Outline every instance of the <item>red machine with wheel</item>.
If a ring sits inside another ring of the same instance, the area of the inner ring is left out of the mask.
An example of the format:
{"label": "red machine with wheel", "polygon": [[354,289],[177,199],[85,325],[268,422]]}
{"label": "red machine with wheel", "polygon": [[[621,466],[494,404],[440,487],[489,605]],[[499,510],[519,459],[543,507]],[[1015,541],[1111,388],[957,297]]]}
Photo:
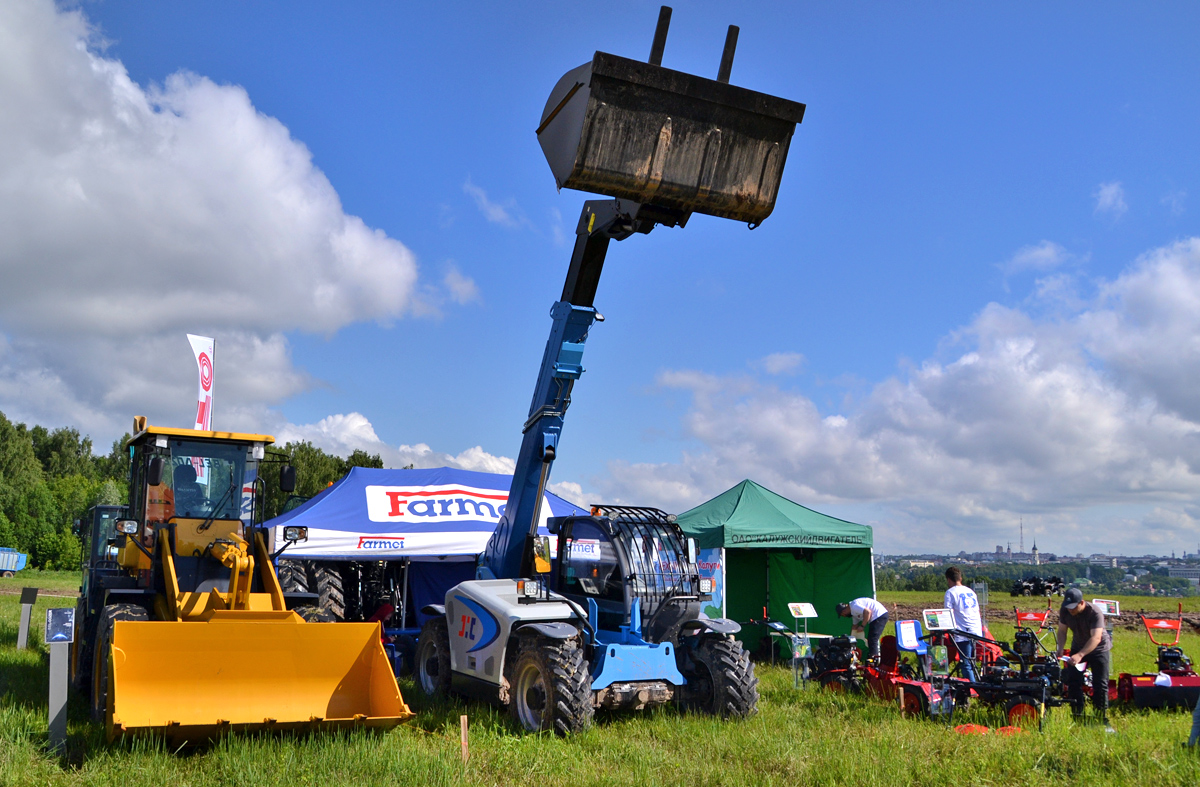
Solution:
{"label": "red machine with wheel", "polygon": [[[1194,708],[1200,693],[1200,676],[1193,670],[1191,661],[1178,645],[1182,627],[1182,604],[1180,601],[1177,619],[1148,618],[1139,614],[1149,638],[1158,648],[1157,666],[1159,672],[1137,675],[1122,673],[1117,680],[1117,696],[1120,701],[1144,708],[1180,707],[1186,709]],[[1173,637],[1170,642],[1156,640],[1156,634],[1169,637],[1173,631]]]}

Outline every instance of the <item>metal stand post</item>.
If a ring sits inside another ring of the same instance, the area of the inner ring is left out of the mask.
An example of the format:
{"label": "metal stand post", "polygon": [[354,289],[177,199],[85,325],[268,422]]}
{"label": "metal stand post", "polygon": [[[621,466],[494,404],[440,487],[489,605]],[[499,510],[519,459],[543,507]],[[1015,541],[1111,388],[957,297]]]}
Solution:
{"label": "metal stand post", "polygon": [[47,610],[45,638],[50,650],[49,691],[49,747],[51,751],[58,751],[65,747],[67,735],[68,666],[70,658],[70,650],[74,635],[74,608],[55,608]]}
{"label": "metal stand post", "polygon": [[22,589],[20,602],[21,606],[20,622],[18,634],[17,645],[17,650],[26,650],[28,642],[28,634],[32,609],[36,601],[38,593],[38,588],[34,587],[27,587]]}

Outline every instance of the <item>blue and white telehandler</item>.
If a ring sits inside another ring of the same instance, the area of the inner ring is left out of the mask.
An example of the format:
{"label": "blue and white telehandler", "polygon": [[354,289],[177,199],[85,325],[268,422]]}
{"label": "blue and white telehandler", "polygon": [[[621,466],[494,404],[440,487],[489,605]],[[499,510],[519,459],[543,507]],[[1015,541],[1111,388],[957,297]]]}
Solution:
{"label": "blue and white telehandler", "polygon": [[504,514],[481,557],[476,578],[449,589],[444,604],[424,608],[432,617],[420,633],[414,667],[417,685],[429,697],[453,691],[507,705],[518,725],[528,731],[579,732],[590,725],[595,709],[637,709],[669,703],[730,719],[753,715],[758,701],[757,680],[748,655],[733,636],[740,628],[731,620],[702,618],[701,607],[711,590],[697,569],[695,547],[669,514],[648,507],[594,506],[589,515],[547,519],[550,536],[538,536],[543,499],[575,381],[581,377],[583,348],[593,323],[604,320],[592,305],[609,243],[658,226],[683,227],[693,211],[759,225],[772,211],[792,134],[803,117],[805,105],[728,84],[738,29],[730,26],[717,81],[661,67],[670,9],[662,7],[648,64],[597,51],[591,61],[565,74],[551,93],[536,134],[559,186],[612,196],[584,203],[562,298],[551,307],[552,322]]}

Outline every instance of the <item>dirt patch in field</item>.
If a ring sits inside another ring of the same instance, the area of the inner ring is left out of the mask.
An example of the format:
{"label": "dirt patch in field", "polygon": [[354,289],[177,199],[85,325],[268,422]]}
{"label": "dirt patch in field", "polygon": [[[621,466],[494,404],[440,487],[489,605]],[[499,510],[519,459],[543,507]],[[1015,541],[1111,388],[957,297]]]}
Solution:
{"label": "dirt patch in field", "polygon": [[[1172,619],[1177,615],[1160,612],[1147,612],[1124,608],[1121,615],[1114,623],[1114,628],[1136,631],[1145,631],[1138,614],[1145,614],[1149,617]],[[989,605],[985,611],[985,621],[1016,623],[1012,605]],[[912,619],[920,619],[923,607],[909,604],[889,604],[890,616],[893,620]],[[1200,633],[1200,615],[1192,614],[1184,614],[1185,631],[1190,627],[1192,631]],[[1057,623],[1058,603],[1052,603],[1048,622],[1052,625]],[[1032,605],[1024,604],[1027,610],[1041,611]]]}

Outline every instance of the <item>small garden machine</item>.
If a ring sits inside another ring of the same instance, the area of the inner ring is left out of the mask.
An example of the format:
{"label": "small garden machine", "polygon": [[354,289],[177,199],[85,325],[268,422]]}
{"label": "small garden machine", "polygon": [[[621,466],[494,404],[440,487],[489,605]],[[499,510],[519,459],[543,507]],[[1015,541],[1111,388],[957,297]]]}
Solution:
{"label": "small garden machine", "polygon": [[[1176,619],[1150,618],[1139,614],[1150,640],[1157,646],[1157,673],[1146,673],[1138,675],[1123,673],[1117,679],[1117,698],[1122,702],[1132,704],[1140,708],[1194,708],[1200,695],[1200,676],[1194,671],[1191,661],[1179,646],[1182,626],[1182,602]],[[1173,637],[1170,642],[1160,641],[1156,638],[1156,631],[1159,635],[1168,636],[1173,632]]]}

